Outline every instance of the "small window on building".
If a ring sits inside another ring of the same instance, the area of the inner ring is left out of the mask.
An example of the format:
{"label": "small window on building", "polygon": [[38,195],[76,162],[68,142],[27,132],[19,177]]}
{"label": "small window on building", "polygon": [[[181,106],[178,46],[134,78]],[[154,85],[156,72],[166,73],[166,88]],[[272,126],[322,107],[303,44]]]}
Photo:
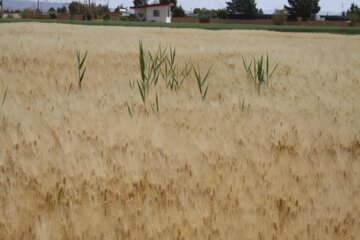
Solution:
{"label": "small window on building", "polygon": [[160,11],[158,10],[153,10],[153,17],[160,17]]}

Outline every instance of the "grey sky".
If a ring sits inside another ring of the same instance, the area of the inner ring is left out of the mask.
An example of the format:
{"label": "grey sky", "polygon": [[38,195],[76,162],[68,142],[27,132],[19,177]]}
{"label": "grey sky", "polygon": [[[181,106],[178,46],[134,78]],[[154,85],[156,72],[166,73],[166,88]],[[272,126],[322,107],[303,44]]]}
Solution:
{"label": "grey sky", "polygon": [[[226,6],[226,0],[178,0],[178,3],[182,5],[185,10],[190,10],[194,8],[200,7],[213,8],[222,8]],[[342,2],[344,7],[344,11],[348,9],[352,2],[354,2],[360,6],[360,0],[320,0],[321,12],[341,12],[342,8]],[[266,11],[273,10],[277,8],[282,8],[284,4],[286,4],[288,0],[256,0],[258,8],[261,8]],[[109,0],[110,7],[114,7],[122,3],[126,6],[132,6],[132,0]],[[97,0],[97,3],[104,3],[108,0]],[[149,0],[150,4],[153,0]]]}

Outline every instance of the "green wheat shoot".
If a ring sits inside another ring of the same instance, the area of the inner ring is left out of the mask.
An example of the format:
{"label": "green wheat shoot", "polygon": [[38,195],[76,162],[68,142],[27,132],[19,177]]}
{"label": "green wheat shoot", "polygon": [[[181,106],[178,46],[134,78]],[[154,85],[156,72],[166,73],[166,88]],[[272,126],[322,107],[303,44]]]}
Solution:
{"label": "green wheat shoot", "polygon": [[[81,55],[79,50],[77,50],[77,62],[78,78],[78,82],[80,90],[84,77],[86,71],[86,67],[84,67],[84,65],[88,52],[87,50],[85,54],[81,59]],[[69,95],[72,86],[72,82],[69,88]]]}
{"label": "green wheat shoot", "polygon": [[7,95],[8,89],[8,87],[7,87],[3,95],[2,101],[0,109],[2,109]]}
{"label": "green wheat shoot", "polygon": [[268,85],[268,83],[278,66],[278,64],[277,63],[271,71],[270,67],[270,63],[269,56],[267,53],[266,58],[262,54],[259,59],[254,58],[248,64],[245,60],[243,56],[243,65],[248,77],[252,79],[256,88],[258,92],[259,95],[260,93],[262,84],[263,85]]}
{"label": "green wheat shoot", "polygon": [[205,100],[207,93],[209,85],[208,82],[208,78],[212,67],[210,67],[206,74],[204,78],[202,78],[201,73],[199,67],[196,69],[193,65],[193,69],[197,83],[198,89],[202,100]]}

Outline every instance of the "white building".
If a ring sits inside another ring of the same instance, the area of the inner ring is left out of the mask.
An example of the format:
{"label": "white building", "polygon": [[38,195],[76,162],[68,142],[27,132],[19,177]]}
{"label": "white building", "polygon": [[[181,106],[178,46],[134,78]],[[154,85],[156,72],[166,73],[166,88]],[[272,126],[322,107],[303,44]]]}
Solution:
{"label": "white building", "polygon": [[175,5],[172,3],[165,3],[163,4],[155,4],[139,6],[135,6],[131,7],[135,12],[135,14],[139,20],[144,20],[152,22],[156,22],[171,23],[171,7]]}

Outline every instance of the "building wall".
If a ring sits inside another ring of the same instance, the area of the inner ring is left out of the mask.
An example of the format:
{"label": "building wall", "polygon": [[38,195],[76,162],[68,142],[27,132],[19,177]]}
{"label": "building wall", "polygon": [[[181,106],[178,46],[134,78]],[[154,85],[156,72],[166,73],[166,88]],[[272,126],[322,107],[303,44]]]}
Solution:
{"label": "building wall", "polygon": [[[168,6],[155,6],[153,7],[149,7],[145,8],[135,9],[135,13],[138,17],[138,13],[143,13],[145,18],[146,18],[146,21],[160,22],[167,23],[171,23],[171,16],[170,7]],[[153,16],[153,11],[155,10],[159,10],[160,15],[157,17]]]}
{"label": "building wall", "polygon": [[[168,6],[159,6],[155,7],[150,7],[146,8],[146,17],[147,21],[152,21],[159,22],[170,23],[171,21],[170,11],[170,7]],[[153,15],[153,11],[155,10],[159,10],[160,14],[159,17],[154,17]]]}

